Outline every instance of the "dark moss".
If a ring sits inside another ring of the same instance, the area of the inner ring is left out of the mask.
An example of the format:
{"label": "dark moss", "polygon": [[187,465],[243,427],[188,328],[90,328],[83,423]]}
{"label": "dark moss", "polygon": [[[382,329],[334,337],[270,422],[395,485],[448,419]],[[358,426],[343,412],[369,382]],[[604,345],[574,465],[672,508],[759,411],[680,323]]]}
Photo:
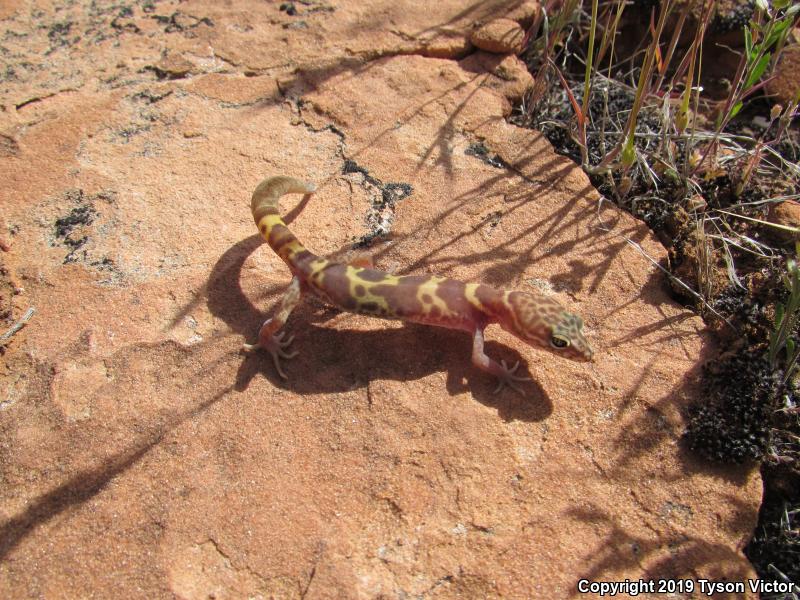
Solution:
{"label": "dark moss", "polygon": [[711,31],[717,33],[724,33],[729,31],[742,30],[747,26],[754,13],[755,4],[752,0],[747,2],[740,2],[733,6],[722,3],[722,8],[729,8],[728,12],[718,11],[711,23]]}
{"label": "dark moss", "polygon": [[767,466],[762,473],[764,481],[764,499],[759,514],[759,521],[751,541],[745,549],[746,555],[764,579],[775,579],[777,569],[795,583],[800,582],[800,475],[797,470],[780,464]]}
{"label": "dark moss", "polygon": [[763,457],[770,443],[770,416],[773,411],[779,379],[763,356],[763,349],[756,351],[745,346],[741,351],[707,367],[704,373],[704,398],[690,408],[689,421],[685,435],[691,449],[711,460],[730,463],[738,463]]}

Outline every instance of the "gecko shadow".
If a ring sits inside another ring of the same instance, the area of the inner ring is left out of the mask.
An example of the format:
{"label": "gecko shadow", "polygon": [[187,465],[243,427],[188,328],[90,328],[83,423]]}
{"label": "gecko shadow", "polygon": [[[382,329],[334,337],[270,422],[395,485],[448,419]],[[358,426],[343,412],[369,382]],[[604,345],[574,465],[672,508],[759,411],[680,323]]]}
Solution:
{"label": "gecko shadow", "polygon": [[[316,307],[311,301],[302,303],[290,316],[288,328],[295,337],[293,348],[301,353],[284,365],[290,380],[286,382],[278,376],[268,354],[261,352],[245,354],[236,377],[235,389],[241,391],[247,388],[254,377],[261,374],[277,387],[286,387],[299,394],[342,392],[365,386],[374,379],[405,381],[421,378],[443,369],[447,371],[446,389],[451,395],[469,390],[478,402],[495,409],[503,420],[541,421],[552,413],[552,402],[541,386],[534,381],[524,383],[525,399],[509,390],[493,395],[495,384],[493,379],[473,366],[470,361],[471,338],[463,332],[436,327],[408,324],[402,327],[381,328],[376,318],[376,329],[369,331],[317,326],[334,318],[360,320],[366,317],[343,314],[326,307]],[[246,340],[253,340],[266,315],[250,301],[241,286],[242,268],[248,256],[264,243],[257,234],[237,243],[222,255],[213,268],[206,287],[207,303],[210,311]],[[527,366],[519,352],[489,340],[486,345],[487,353],[496,359],[504,358],[512,363],[520,360],[520,373],[525,373]],[[270,312],[285,287],[274,286],[268,289],[269,297],[262,299]]]}

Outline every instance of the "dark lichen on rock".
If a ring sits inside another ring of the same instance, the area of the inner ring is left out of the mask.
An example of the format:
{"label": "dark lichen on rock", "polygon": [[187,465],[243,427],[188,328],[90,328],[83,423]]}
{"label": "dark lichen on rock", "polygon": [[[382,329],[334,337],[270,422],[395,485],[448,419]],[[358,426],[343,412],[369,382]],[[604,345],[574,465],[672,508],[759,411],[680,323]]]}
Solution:
{"label": "dark lichen on rock", "polygon": [[372,205],[366,217],[369,232],[355,242],[354,247],[358,248],[367,246],[375,239],[389,233],[394,219],[394,213],[396,204],[413,193],[413,187],[409,183],[396,182],[384,183],[379,179],[371,175],[367,169],[359,165],[354,160],[346,159],[342,169],[342,174],[359,174],[363,177],[362,186],[369,191],[372,197]]}
{"label": "dark lichen on rock", "polygon": [[498,154],[490,152],[483,142],[475,142],[477,143],[470,144],[464,152],[467,155],[476,157],[485,163],[495,168],[501,169],[507,167],[507,164]]}
{"label": "dark lichen on rock", "polygon": [[63,198],[67,203],[75,205],[66,214],[56,219],[53,224],[53,232],[55,240],[67,247],[69,251],[63,260],[64,264],[88,259],[87,253],[84,247],[90,239],[91,227],[100,214],[96,207],[97,200],[112,205],[116,199],[116,192],[108,190],[87,196],[82,189],[71,189],[64,193]]}

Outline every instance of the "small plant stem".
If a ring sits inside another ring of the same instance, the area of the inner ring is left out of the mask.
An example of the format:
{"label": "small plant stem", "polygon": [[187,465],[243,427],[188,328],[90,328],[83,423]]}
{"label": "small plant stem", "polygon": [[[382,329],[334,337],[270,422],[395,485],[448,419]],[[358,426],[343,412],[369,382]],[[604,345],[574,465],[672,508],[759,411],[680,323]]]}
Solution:
{"label": "small plant stem", "polygon": [[595,37],[597,22],[598,0],[592,0],[592,10],[591,23],[589,37],[589,44],[585,68],[584,89],[582,104],[582,109],[585,116],[589,117],[587,108],[589,103],[590,90],[591,86],[591,76],[593,63],[594,51]]}
{"label": "small plant stem", "polygon": [[604,28],[603,36],[600,47],[597,54],[596,61],[597,65],[601,63],[610,44],[611,48],[611,56],[609,60],[609,79],[610,77],[610,71],[613,61],[613,51],[616,34],[621,17],[624,10],[625,4],[624,0],[618,0],[617,5],[617,11],[612,25]]}
{"label": "small plant stem", "polygon": [[[790,294],[785,305],[778,303],[776,307],[775,328],[770,336],[768,354],[768,359],[773,371],[777,368],[778,357],[782,350],[786,350],[786,360],[782,382],[784,385],[793,374],[800,356],[800,349],[791,336],[796,327],[800,305],[800,268],[794,259],[787,259],[787,273],[784,279],[784,284]],[[796,243],[795,253],[800,256],[800,243]]]}
{"label": "small plant stem", "polygon": [[[693,91],[695,71],[699,71],[698,59],[701,55],[704,34],[710,19],[711,12],[717,0],[712,0],[704,8],[699,26],[689,50],[676,71],[675,77],[680,77],[688,58],[688,68],[685,85],[678,114],[675,120],[676,127],[681,134],[689,126],[689,106]],[[694,110],[696,111],[699,94],[699,89],[695,94]],[[685,178],[688,172],[683,172]]]}
{"label": "small plant stem", "polygon": [[739,198],[749,182],[752,175],[761,161],[764,145],[762,141],[758,140],[754,149],[750,152],[739,180],[735,185],[734,193],[735,197]]}
{"label": "small plant stem", "polygon": [[[635,155],[633,142],[634,138],[633,134],[635,130],[639,112],[643,103],[646,93],[649,88],[648,83],[652,74],[653,65],[658,51],[658,44],[667,16],[671,9],[671,1],[667,0],[662,7],[657,26],[653,32],[653,39],[646,52],[639,79],[632,109],[629,115],[625,135],[622,142],[622,153],[621,158],[623,169],[627,170],[633,163]],[[651,28],[652,26],[652,14],[651,16]]]}
{"label": "small plant stem", "polygon": [[680,14],[678,22],[673,32],[673,34],[659,74],[659,77],[653,89],[659,90],[661,89],[666,75],[666,70],[671,61],[687,16],[688,11],[683,10]]}
{"label": "small plant stem", "polygon": [[678,113],[675,119],[675,124],[678,132],[682,134],[689,125],[689,107],[693,86],[693,80],[695,68],[695,62],[697,54],[697,49],[695,43],[690,50],[691,54],[689,67],[687,71],[685,86],[681,97],[681,101]]}
{"label": "small plant stem", "polygon": [[800,104],[800,87],[796,92],[793,100],[782,112],[779,119],[779,123],[775,138],[771,144],[776,144],[780,141],[784,134],[786,129],[791,122],[795,112]]}

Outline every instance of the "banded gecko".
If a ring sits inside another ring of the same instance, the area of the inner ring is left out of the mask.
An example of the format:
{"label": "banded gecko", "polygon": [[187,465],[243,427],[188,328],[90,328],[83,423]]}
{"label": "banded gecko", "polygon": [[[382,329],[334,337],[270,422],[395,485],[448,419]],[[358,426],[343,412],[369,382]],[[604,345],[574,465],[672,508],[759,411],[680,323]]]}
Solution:
{"label": "banded gecko", "polygon": [[593,352],[582,332],[583,323],[580,317],[564,310],[559,303],[549,297],[524,292],[499,290],[484,284],[467,283],[431,275],[398,276],[370,268],[333,262],[312,253],[293,235],[282,219],[279,209],[279,197],[291,193],[303,193],[306,201],[316,190],[315,185],[284,176],[266,178],[256,187],[251,200],[252,214],[262,236],[291,270],[293,277],[273,317],[267,320],[260,329],[257,343],[243,345],[246,350],[264,349],[271,355],[278,374],[287,380],[279,359],[291,359],[299,353],[286,351],[294,338],[280,331],[304,294],[313,294],[343,311],[464,330],[473,334],[472,364],[498,378],[497,392],[506,385],[522,393],[516,383],[530,380],[515,374],[520,361],[510,367],[502,359],[499,364],[484,353],[484,330],[490,323],[495,323],[530,345],[548,350],[566,358],[579,361],[591,361]]}

